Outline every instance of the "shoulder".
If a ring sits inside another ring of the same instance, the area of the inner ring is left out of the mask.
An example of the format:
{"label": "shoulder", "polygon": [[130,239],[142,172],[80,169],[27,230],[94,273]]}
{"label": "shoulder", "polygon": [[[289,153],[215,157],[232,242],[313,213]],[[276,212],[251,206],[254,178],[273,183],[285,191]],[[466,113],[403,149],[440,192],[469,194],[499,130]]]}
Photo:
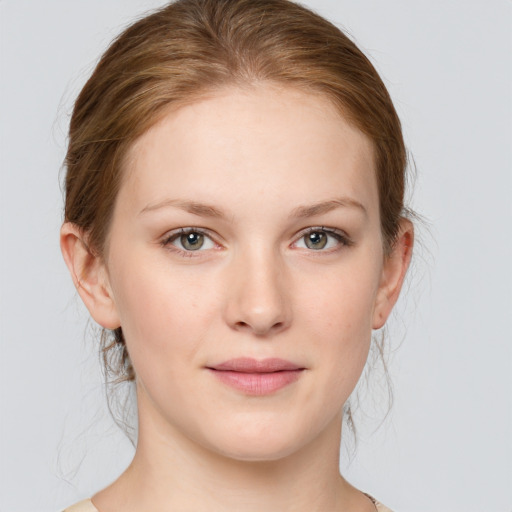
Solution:
{"label": "shoulder", "polygon": [[[70,507],[66,508],[63,512],[98,512],[92,503],[91,500],[87,499],[80,502]],[[368,496],[373,502],[378,512],[392,512],[391,510],[376,500],[372,497],[368,495]]]}
{"label": "shoulder", "polygon": [[[86,499],[70,507],[66,508],[63,512],[97,512],[99,511],[95,508],[90,499]],[[384,505],[376,500],[371,496],[365,493],[372,501],[376,508],[377,512],[393,512],[389,508]]]}
{"label": "shoulder", "polygon": [[376,507],[378,512],[392,512],[391,509],[390,509],[377,501],[376,500],[375,505]]}
{"label": "shoulder", "polygon": [[377,512],[391,512],[393,511],[378,501],[370,495],[366,493],[362,493],[364,494],[372,501],[376,508]]}
{"label": "shoulder", "polygon": [[63,512],[98,512],[97,510],[92,503],[90,499],[86,499],[86,500],[81,501],[70,507],[66,508]]}

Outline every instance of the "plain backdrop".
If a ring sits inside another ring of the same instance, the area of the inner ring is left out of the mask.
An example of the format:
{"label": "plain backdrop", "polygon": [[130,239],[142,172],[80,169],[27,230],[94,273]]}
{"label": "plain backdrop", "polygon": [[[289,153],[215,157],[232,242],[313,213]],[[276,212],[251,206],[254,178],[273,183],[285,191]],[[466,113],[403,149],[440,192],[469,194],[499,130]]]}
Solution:
{"label": "plain backdrop", "polygon": [[[370,406],[381,399],[369,397],[367,412],[359,416],[360,438],[355,459],[349,464],[344,454],[342,467],[347,478],[398,512],[510,512],[512,508],[512,369],[510,323],[512,316],[512,211],[511,1],[507,0],[311,0],[304,2],[346,30],[374,62],[390,90],[403,123],[406,140],[418,171],[411,205],[428,219],[419,232],[424,247],[418,249],[410,286],[390,327],[390,339],[397,349],[391,354],[390,371],[395,390],[395,405],[383,425],[373,433],[383,414]],[[58,240],[62,206],[59,174],[66,147],[66,129],[73,100],[109,41],[132,19],[164,2],[155,0],[0,0],[1,73],[0,78],[1,209],[0,512],[55,512],[106,485],[126,466],[132,453],[130,443],[112,423],[106,409],[95,339],[60,255]]]}

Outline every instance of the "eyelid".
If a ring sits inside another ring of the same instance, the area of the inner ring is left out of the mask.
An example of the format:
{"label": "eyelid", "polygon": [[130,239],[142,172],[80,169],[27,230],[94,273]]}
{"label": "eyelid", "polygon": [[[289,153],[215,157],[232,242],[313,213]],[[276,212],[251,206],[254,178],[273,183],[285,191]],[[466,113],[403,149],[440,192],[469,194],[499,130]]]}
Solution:
{"label": "eyelid", "polygon": [[[321,232],[331,236],[337,239],[340,243],[341,247],[349,247],[355,244],[346,232],[338,228],[334,228],[323,226],[313,226],[304,229],[299,232],[295,235],[293,245],[294,245],[301,239],[305,236],[311,233],[317,232]],[[338,247],[334,249],[320,250],[314,251],[316,250],[311,250],[311,252],[318,252],[316,253],[329,252],[335,250],[340,247]]]}
{"label": "eyelid", "polygon": [[173,245],[172,242],[182,235],[186,235],[192,233],[197,233],[209,239],[217,246],[216,249],[222,247],[209,229],[197,227],[189,226],[187,227],[182,227],[169,231],[160,239],[159,244],[163,247],[171,251],[187,257],[198,257],[203,255],[201,253],[207,252],[212,249],[208,249],[193,251],[187,251]]}
{"label": "eyelid", "polygon": [[[221,248],[221,244],[217,240],[217,236],[213,235],[209,229],[198,227],[189,226],[175,229],[168,232],[161,238],[159,242],[161,246],[173,252],[190,257],[196,257],[200,256],[205,252],[212,250],[210,249],[191,251],[183,250],[175,246],[170,243],[180,236],[192,233],[198,233],[208,238],[217,246],[216,249]],[[339,243],[338,247],[325,250],[310,250],[311,252],[324,253],[332,252],[343,247],[351,247],[354,243],[347,233],[341,229],[323,226],[312,226],[303,229],[294,236],[293,246],[303,237],[311,233],[318,232],[322,232],[337,239]]]}

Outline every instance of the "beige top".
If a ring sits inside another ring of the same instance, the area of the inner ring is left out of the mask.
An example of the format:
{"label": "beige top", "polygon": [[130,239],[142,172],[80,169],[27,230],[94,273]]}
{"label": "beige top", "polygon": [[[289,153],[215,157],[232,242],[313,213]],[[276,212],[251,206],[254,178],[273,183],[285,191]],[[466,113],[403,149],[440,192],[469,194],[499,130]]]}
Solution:
{"label": "beige top", "polygon": [[[63,512],[99,512],[92,503],[90,499],[86,499],[64,510]],[[392,512],[391,510],[380,503],[373,498],[371,496],[367,495],[372,501],[375,504],[377,512]]]}

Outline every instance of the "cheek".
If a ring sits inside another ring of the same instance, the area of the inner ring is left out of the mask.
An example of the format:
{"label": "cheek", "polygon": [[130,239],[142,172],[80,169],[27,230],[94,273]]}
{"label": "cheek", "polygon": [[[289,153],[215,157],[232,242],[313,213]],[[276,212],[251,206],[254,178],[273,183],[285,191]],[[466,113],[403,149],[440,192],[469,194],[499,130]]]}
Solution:
{"label": "cheek", "polygon": [[359,266],[350,266],[349,273],[344,269],[319,279],[318,286],[312,287],[308,294],[300,294],[304,298],[297,317],[301,319],[302,329],[308,333],[306,337],[314,346],[313,352],[316,364],[325,370],[325,386],[331,399],[343,403],[348,397],[360,376],[366,362],[371,340],[373,313],[379,280],[379,264],[370,261]]}
{"label": "cheek", "polygon": [[161,366],[172,367],[177,370],[193,358],[215,317],[215,294],[209,291],[216,288],[204,285],[204,279],[190,272],[177,270],[170,271],[170,267],[157,262],[148,262],[147,257],[143,264],[137,264],[137,257],[125,261],[116,268],[116,272],[112,277],[112,286],[124,336],[136,373],[141,375]]}
{"label": "cheek", "polygon": [[355,343],[358,338],[355,333],[371,333],[373,312],[379,283],[380,267],[374,262],[370,261],[365,266],[364,262],[357,266],[348,263],[333,271],[328,270],[321,274],[317,273],[313,282],[307,278],[301,278],[295,291],[298,302],[299,311],[296,317],[304,318],[311,327],[323,330],[330,340],[332,337],[350,342],[353,337]]}

